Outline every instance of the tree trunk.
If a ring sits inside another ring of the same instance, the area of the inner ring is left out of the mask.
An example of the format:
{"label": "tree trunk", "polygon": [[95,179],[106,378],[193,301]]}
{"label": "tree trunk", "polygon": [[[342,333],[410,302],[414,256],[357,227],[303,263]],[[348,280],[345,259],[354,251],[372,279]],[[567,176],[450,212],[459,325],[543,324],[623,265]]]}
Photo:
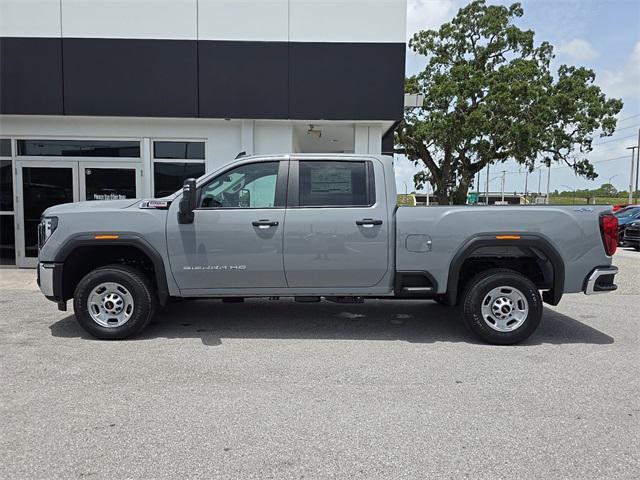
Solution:
{"label": "tree trunk", "polygon": [[474,177],[466,175],[462,177],[459,184],[456,190],[452,194],[452,200],[454,205],[465,205],[467,201],[467,197],[469,186]]}

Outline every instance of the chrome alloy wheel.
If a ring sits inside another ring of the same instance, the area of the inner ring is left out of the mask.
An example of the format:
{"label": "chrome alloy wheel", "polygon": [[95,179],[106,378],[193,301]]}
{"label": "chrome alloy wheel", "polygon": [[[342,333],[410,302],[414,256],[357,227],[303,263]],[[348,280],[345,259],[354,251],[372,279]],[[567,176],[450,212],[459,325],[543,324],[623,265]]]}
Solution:
{"label": "chrome alloy wheel", "polygon": [[88,312],[93,320],[98,324],[107,328],[113,328],[122,326],[130,319],[134,309],[134,304],[133,297],[125,287],[118,283],[112,282],[107,282],[100,284],[93,289],[90,294],[87,301]]}
{"label": "chrome alloy wheel", "polygon": [[501,286],[491,290],[484,298],[481,306],[482,317],[487,325],[498,332],[510,332],[521,326],[527,318],[529,311],[528,303],[522,292],[515,288],[510,286]]}

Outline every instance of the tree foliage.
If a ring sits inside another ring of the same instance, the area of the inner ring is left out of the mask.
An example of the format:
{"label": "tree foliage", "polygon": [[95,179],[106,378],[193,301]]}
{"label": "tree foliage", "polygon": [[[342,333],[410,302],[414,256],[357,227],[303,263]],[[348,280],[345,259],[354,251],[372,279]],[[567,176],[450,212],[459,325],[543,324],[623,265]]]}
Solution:
{"label": "tree foliage", "polygon": [[486,5],[485,0],[476,0],[461,9],[452,21],[444,24],[437,30],[425,30],[415,34],[408,44],[415,52],[426,57],[427,63],[423,72],[406,79],[405,92],[425,95],[422,107],[408,110],[396,133],[398,152],[405,153],[409,159],[427,168],[415,175],[416,188],[422,188],[427,181],[433,186],[440,203],[464,203],[476,173],[488,164],[512,159],[532,170],[537,161],[566,163],[579,175],[592,179],[598,177],[586,156],[592,149],[592,143],[596,130],[603,136],[612,135],[616,125],[615,115],[622,109],[622,100],[606,98],[596,83],[594,72],[586,68],[561,65],[554,77],[549,66],[554,54],[552,46],[546,42],[535,45],[533,31],[519,29],[513,22],[524,14],[521,5],[517,3],[510,6]]}

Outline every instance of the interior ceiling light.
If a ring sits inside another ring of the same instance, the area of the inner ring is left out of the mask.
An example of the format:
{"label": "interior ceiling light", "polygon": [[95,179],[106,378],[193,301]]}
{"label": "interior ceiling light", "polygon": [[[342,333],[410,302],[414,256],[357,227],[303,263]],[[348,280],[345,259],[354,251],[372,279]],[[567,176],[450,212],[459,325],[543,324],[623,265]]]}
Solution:
{"label": "interior ceiling light", "polygon": [[318,129],[315,129],[315,126],[312,124],[310,124],[308,129],[307,131],[307,135],[313,135],[317,137],[318,139],[321,138],[322,134],[322,130]]}

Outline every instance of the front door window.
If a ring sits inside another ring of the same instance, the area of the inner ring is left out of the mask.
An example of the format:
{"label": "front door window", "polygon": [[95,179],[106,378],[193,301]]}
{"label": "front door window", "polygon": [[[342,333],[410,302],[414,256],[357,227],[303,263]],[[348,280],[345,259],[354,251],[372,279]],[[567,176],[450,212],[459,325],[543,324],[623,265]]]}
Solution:
{"label": "front door window", "polygon": [[240,166],[216,178],[203,187],[200,199],[200,208],[273,208],[275,204],[277,179],[279,162],[267,162]]}

